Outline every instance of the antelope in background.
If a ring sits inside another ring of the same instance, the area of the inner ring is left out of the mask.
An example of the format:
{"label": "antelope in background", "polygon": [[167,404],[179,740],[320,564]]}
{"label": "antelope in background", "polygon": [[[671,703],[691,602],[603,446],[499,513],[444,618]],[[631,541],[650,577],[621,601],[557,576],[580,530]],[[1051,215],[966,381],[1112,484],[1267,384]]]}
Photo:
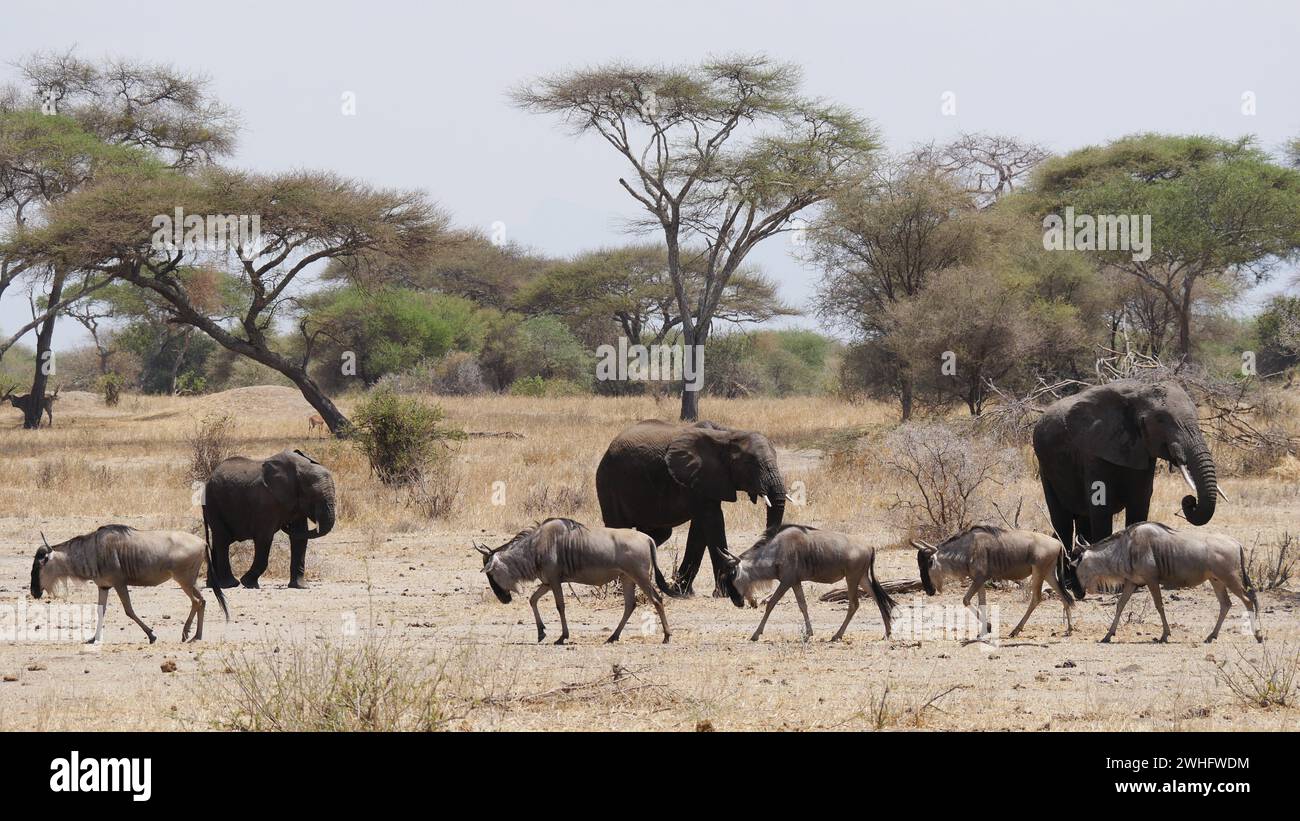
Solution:
{"label": "antelope in background", "polygon": [[1210,643],[1216,639],[1231,604],[1229,591],[1241,600],[1249,613],[1252,630],[1257,641],[1262,642],[1257,596],[1246,570],[1244,550],[1240,542],[1227,536],[1193,531],[1181,532],[1159,523],[1141,522],[1091,545],[1075,540],[1075,548],[1069,555],[1065,572],[1066,581],[1079,599],[1103,585],[1122,585],[1113,622],[1101,642],[1108,643],[1115,634],[1124,608],[1133,592],[1142,585],[1148,588],[1161,619],[1163,631],[1157,642],[1166,643],[1171,634],[1160,591],[1161,587],[1173,589],[1195,587],[1209,580],[1220,604],[1220,611],[1215,626],[1203,642]]}
{"label": "antelope in background", "polygon": [[[0,401],[9,401],[14,407],[23,411],[25,418],[28,412],[29,408],[33,407],[33,394],[14,395],[11,387],[0,397]],[[52,427],[52,404],[57,400],[59,388],[57,386],[53,393],[45,395],[41,402],[42,411],[48,418],[48,427]]]}
{"label": "antelope in background", "polygon": [[309,426],[309,435],[314,435],[319,428],[325,434],[328,430],[322,417],[318,414],[312,414],[307,417],[307,421]]}
{"label": "antelope in background", "polygon": [[978,594],[978,611],[981,635],[991,632],[986,606],[986,586],[989,581],[1019,581],[1029,577],[1030,603],[1021,620],[1011,632],[1010,637],[1017,636],[1042,598],[1042,585],[1045,580],[1062,599],[1067,625],[1066,636],[1072,633],[1071,609],[1072,600],[1059,573],[1064,548],[1057,539],[1028,530],[1006,529],[988,525],[976,525],[948,538],[936,546],[914,539],[911,544],[918,548],[918,562],[922,584],[927,595],[932,596],[942,591],[945,580],[970,578],[972,582],[963,599],[963,605],[969,608],[972,597]]}

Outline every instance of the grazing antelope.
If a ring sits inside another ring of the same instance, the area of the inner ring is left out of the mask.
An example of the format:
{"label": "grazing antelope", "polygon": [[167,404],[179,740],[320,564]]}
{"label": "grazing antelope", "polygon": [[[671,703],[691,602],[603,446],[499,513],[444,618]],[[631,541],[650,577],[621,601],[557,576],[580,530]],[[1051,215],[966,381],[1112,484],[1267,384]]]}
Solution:
{"label": "grazing antelope", "polygon": [[875,549],[856,537],[801,525],[787,524],[773,530],[769,530],[747,551],[724,568],[720,575],[723,591],[737,607],[743,607],[746,600],[755,607],[758,593],[773,584],[778,586],[769,598],[762,619],[749,640],[757,641],[763,632],[772,610],[787,590],[792,588],[803,617],[806,637],[813,633],[802,582],[834,583],[844,578],[848,584],[849,608],[844,621],[830,641],[839,641],[857,610],[860,583],[865,580],[883,618],[886,639],[891,635],[894,601],[879,584],[874,573]]}
{"label": "grazing antelope", "polygon": [[309,435],[314,435],[318,428],[324,433],[327,429],[327,428],[323,419],[319,414],[312,414],[307,417],[307,421],[309,426]]}
{"label": "grazing antelope", "polygon": [[1240,599],[1250,615],[1254,638],[1262,643],[1257,594],[1247,574],[1243,546],[1228,536],[1194,531],[1181,532],[1159,523],[1142,521],[1089,546],[1076,539],[1068,559],[1065,574],[1066,581],[1079,599],[1103,585],[1122,585],[1114,620],[1101,642],[1108,643],[1115,634],[1123,611],[1132,593],[1139,587],[1147,586],[1162,621],[1163,632],[1156,642],[1167,643],[1170,633],[1160,591],[1161,587],[1172,589],[1194,587],[1209,581],[1221,606],[1214,628],[1204,641],[1210,643],[1216,639],[1231,604],[1229,591]]}
{"label": "grazing antelope", "polygon": [[526,581],[535,580],[542,583],[529,600],[536,622],[538,643],[547,635],[536,603],[548,591],[552,592],[562,625],[562,632],[556,644],[563,644],[569,637],[562,587],[565,582],[600,585],[621,579],[625,605],[622,618],[607,643],[616,642],[636,605],[636,588],[642,590],[657,612],[663,632],[663,643],[669,643],[670,633],[661,595],[655,586],[667,592],[668,586],[657,565],[655,541],[652,537],[635,530],[586,526],[570,519],[550,518],[518,534],[508,542],[493,550],[475,542],[474,547],[482,556],[483,570],[494,593],[502,603],[510,603],[512,594]]}
{"label": "grazing antelope", "polygon": [[1062,545],[1057,539],[1028,530],[1006,529],[988,525],[975,525],[935,545],[914,540],[922,585],[928,597],[942,592],[945,579],[961,581],[969,577],[972,582],[963,599],[963,605],[969,608],[972,597],[977,596],[981,636],[991,631],[986,606],[986,584],[992,581],[1019,581],[1029,577],[1030,604],[1009,637],[1016,637],[1042,599],[1042,585],[1045,580],[1062,600],[1067,624],[1066,636],[1072,633],[1071,609],[1072,600],[1059,574],[1063,551]]}
{"label": "grazing antelope", "polygon": [[[128,585],[154,586],[174,578],[191,601],[191,609],[183,628],[181,640],[186,640],[196,615],[197,625],[193,640],[200,641],[203,632],[205,601],[195,584],[205,558],[206,546],[203,539],[185,532],[143,531],[120,525],[105,525],[92,533],[76,537],[51,547],[42,535],[43,546],[37,549],[31,573],[31,594],[38,599],[46,591],[68,579],[93,581],[99,589],[97,625],[95,635],[87,644],[100,643],[105,618],[108,590],[115,589],[128,616],[144,630],[151,644],[157,640],[155,634],[134,612],[130,599]],[[219,588],[213,589],[227,620],[229,615],[225,596]]]}
{"label": "grazing antelope", "polygon": [[[13,395],[13,389],[9,389],[0,397],[0,401],[9,401],[12,406],[23,411],[25,417],[29,409],[33,405],[33,394]],[[48,418],[48,427],[52,427],[52,405],[58,398],[59,389],[57,386],[54,392],[43,397],[40,402],[41,409]]]}

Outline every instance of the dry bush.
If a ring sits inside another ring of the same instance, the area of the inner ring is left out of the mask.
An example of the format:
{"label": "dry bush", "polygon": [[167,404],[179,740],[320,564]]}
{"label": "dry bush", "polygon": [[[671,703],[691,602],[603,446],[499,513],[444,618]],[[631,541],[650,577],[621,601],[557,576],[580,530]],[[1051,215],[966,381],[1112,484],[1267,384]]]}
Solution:
{"label": "dry bush", "polygon": [[1263,545],[1257,543],[1252,546],[1246,557],[1246,567],[1251,581],[1257,590],[1268,591],[1285,587],[1300,565],[1300,553],[1297,549],[1297,540],[1289,533],[1284,532],[1275,543]]}
{"label": "dry bush", "polygon": [[444,692],[449,682],[447,664],[451,657],[428,658],[413,644],[367,629],[351,640],[281,641],[271,646],[241,646],[222,653],[226,674],[213,677],[219,691],[212,695],[216,713],[211,722],[216,729],[252,731],[436,731],[457,717]]}
{"label": "dry bush", "polygon": [[457,509],[455,504],[460,492],[460,479],[455,459],[449,457],[440,459],[425,468],[408,487],[407,506],[417,509],[421,514],[430,519],[446,519]]}
{"label": "dry bush", "polygon": [[586,486],[573,486],[563,485],[557,486],[545,485],[540,487],[535,486],[530,489],[523,503],[524,512],[530,515],[547,516],[573,516],[585,507],[589,500]]}
{"label": "dry bush", "polygon": [[185,439],[190,449],[189,476],[193,481],[205,484],[218,464],[235,453],[233,448],[235,416],[228,413],[206,415],[197,422]]}
{"label": "dry bush", "polygon": [[1300,678],[1300,650],[1291,645],[1266,642],[1257,648],[1259,655],[1252,658],[1251,651],[1235,648],[1236,659],[1215,662],[1215,675],[1219,682],[1244,706],[1266,708],[1275,706],[1286,707],[1295,704],[1297,683]]}
{"label": "dry bush", "polygon": [[885,468],[901,485],[889,507],[899,516],[899,525],[915,537],[932,540],[944,538],[993,514],[992,490],[1007,483],[1018,461],[1012,451],[971,435],[962,435],[952,426],[940,423],[908,424],[900,427],[885,439]]}
{"label": "dry bush", "polygon": [[385,484],[396,486],[409,485],[418,482],[436,461],[447,457],[447,441],[462,438],[462,432],[441,425],[445,415],[441,407],[427,404],[418,398],[399,394],[387,387],[375,391],[357,406],[353,421],[353,436],[358,446],[366,456],[375,475]]}

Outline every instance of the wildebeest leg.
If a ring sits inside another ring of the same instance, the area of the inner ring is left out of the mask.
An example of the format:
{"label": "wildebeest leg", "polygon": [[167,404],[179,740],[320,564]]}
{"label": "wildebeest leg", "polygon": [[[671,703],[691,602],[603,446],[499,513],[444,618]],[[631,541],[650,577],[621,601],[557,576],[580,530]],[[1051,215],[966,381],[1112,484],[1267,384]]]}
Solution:
{"label": "wildebeest leg", "polygon": [[1231,593],[1240,599],[1250,615],[1253,634],[1257,641],[1262,643],[1264,639],[1260,623],[1257,597],[1254,591],[1245,589],[1235,578],[1228,577],[1223,580]]}
{"label": "wildebeest leg", "polygon": [[105,620],[108,593],[110,588],[104,587],[100,587],[98,593],[98,611],[96,631],[94,636],[85,643],[88,644],[98,644],[101,640],[103,627]]}
{"label": "wildebeest leg", "polygon": [[555,643],[558,645],[564,644],[569,637],[561,582],[557,581],[550,585],[556,606],[562,625],[562,633]]}
{"label": "wildebeest leg", "polygon": [[122,583],[115,586],[115,587],[127,616],[137,623],[144,631],[148,637],[151,644],[156,641],[156,637],[152,630],[139,618],[133,609],[130,599],[128,586],[124,583]]}
{"label": "wildebeest leg", "polygon": [[195,641],[200,640],[202,636],[205,602],[201,594],[192,583],[177,579],[179,585],[191,601],[191,609],[182,631],[182,643],[188,639],[191,626],[197,614],[197,629],[194,636]]}
{"label": "wildebeest leg", "polygon": [[622,631],[636,606],[636,584],[630,576],[623,574],[620,580],[624,595],[625,605],[622,617],[613,634],[607,639],[605,643],[612,643],[618,641]]}
{"label": "wildebeest leg", "polygon": [[1217,621],[1211,633],[1205,638],[1204,643],[1209,643],[1215,640],[1218,635],[1227,613],[1231,606],[1231,602],[1225,585],[1220,581],[1216,579],[1212,579],[1211,584],[1220,605],[1220,609]]}
{"label": "wildebeest leg", "polygon": [[259,588],[258,580],[267,568],[273,535],[258,536],[255,540],[255,548],[253,561],[248,571],[241,577],[240,582],[246,588]]}
{"label": "wildebeest leg", "polygon": [[763,616],[757,628],[750,638],[751,641],[757,641],[764,630],[769,617],[776,604],[789,588],[791,586],[782,581],[774,593],[770,596]]}
{"label": "wildebeest leg", "polygon": [[811,638],[813,631],[801,582],[796,582],[793,586],[795,597],[803,616],[805,629],[804,638]]}
{"label": "wildebeest leg", "polygon": [[972,609],[970,605],[972,599],[978,594],[979,600],[979,607],[973,609],[979,621],[979,636],[982,637],[985,631],[984,624],[984,615],[983,610],[986,600],[986,595],[984,590],[985,580],[983,577],[976,577],[967,591],[963,599],[963,606],[969,609]]}
{"label": "wildebeest leg", "polygon": [[288,587],[298,589],[306,589],[308,585],[304,584],[305,566],[305,557],[308,545],[308,541],[305,533],[292,533],[290,537],[290,579]]}
{"label": "wildebeest leg", "polygon": [[1042,597],[1042,585],[1044,578],[1042,573],[1039,568],[1035,567],[1033,571],[1029,585],[1031,593],[1031,597],[1027,610],[1015,628],[1010,632],[1009,637],[1013,638],[1017,636],[1027,621],[1030,615],[1040,602]]}
{"label": "wildebeest leg", "polygon": [[1058,581],[1055,573],[1050,573],[1045,577],[1047,582],[1056,593],[1063,603],[1067,625],[1066,637],[1072,634],[1072,625],[1071,612],[1072,610],[1071,599]]}
{"label": "wildebeest leg", "polygon": [[1126,581],[1120,594],[1114,619],[1110,628],[1103,638],[1099,641],[1102,643],[1108,643],[1115,634],[1123,610],[1133,592],[1137,589],[1137,585]]}
{"label": "wildebeest leg", "polygon": [[1159,584],[1153,582],[1147,586],[1162,621],[1163,633],[1155,642],[1162,643],[1167,642],[1171,631],[1168,623],[1163,605]]}
{"label": "wildebeest leg", "polygon": [[637,580],[639,585],[645,593],[655,608],[660,621],[663,634],[663,643],[669,643],[671,635],[663,603],[663,598],[649,578],[642,580]]}
{"label": "wildebeest leg", "polygon": [[861,582],[862,576],[855,578],[849,576],[846,580],[848,593],[849,607],[845,619],[838,631],[832,636],[831,641],[837,641],[841,640],[851,620],[859,607],[859,585]]}
{"label": "wildebeest leg", "polygon": [[546,634],[538,606],[538,602],[543,595],[550,590],[548,585],[543,584],[533,593],[529,600],[530,605],[534,614],[538,637],[537,640],[539,644],[544,639]]}

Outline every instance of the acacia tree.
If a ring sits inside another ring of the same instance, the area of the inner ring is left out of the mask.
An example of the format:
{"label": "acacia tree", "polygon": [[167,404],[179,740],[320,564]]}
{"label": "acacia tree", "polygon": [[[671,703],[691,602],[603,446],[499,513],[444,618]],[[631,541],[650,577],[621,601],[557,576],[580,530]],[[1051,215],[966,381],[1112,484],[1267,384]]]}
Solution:
{"label": "acacia tree", "polygon": [[[550,267],[516,296],[516,308],[526,314],[548,314],[562,317],[585,333],[581,334],[591,346],[608,340],[611,323],[631,343],[660,343],[681,324],[681,316],[669,273],[664,247],[653,244],[636,244],[590,251]],[[713,320],[737,325],[761,323],[778,316],[795,316],[799,312],[779,299],[775,283],[757,271],[742,269],[733,275],[716,308]],[[690,254],[685,271],[688,299],[695,302],[704,283],[703,272],[689,262],[699,257]]]}
{"label": "acacia tree", "polygon": [[[324,172],[259,175],[214,169],[190,177],[157,167],[143,172],[113,175],[51,207],[48,225],[20,234],[10,245],[13,253],[50,264],[100,271],[149,290],[170,313],[173,321],[194,326],[228,349],[274,369],[292,381],[333,432],[341,433],[349,422],[308,373],[306,363],[277,350],[274,333],[277,320],[290,311],[294,294],[319,268],[334,260],[359,275],[372,266],[416,267],[424,260],[445,229],[446,217],[419,192],[380,190]],[[258,215],[261,234],[250,243],[216,248],[204,243],[159,243],[153,219],[178,209],[194,215]],[[232,277],[239,287],[237,297],[212,300],[206,290],[213,278],[193,277],[190,272],[211,269]]]}
{"label": "acacia tree", "polygon": [[[757,243],[790,229],[793,218],[858,180],[879,143],[867,122],[849,110],[800,95],[800,69],[762,56],[731,56],[691,66],[667,67],[612,64],[539,78],[513,91],[512,100],[525,111],[560,115],[577,135],[596,133],[626,160],[633,173],[618,182],[645,213],[633,226],[663,232],[669,273],[685,346],[704,346],[729,283]],[[683,388],[681,419],[696,420],[699,412],[699,392]],[[703,286],[693,296],[688,286],[689,256],[703,270]]]}
{"label": "acacia tree", "polygon": [[[124,60],[89,63],[70,53],[37,53],[18,65],[29,94],[10,89],[0,102],[0,211],[6,215],[11,230],[22,230],[46,208],[91,183],[104,168],[152,161],[181,171],[198,168],[231,151],[237,124],[231,111],[208,95],[206,79],[163,66]],[[35,397],[45,394],[56,317],[64,308],[106,284],[109,279],[88,277],[88,272],[57,266],[33,266],[32,260],[0,259],[0,294],[20,274],[37,275],[45,284],[45,293],[31,323],[23,327],[13,342],[33,328],[37,329],[36,364],[31,391]],[[32,403],[23,425],[29,429],[40,425],[40,403]],[[65,295],[69,282],[79,278],[81,282]]]}
{"label": "acacia tree", "polygon": [[1102,147],[1089,147],[1042,163],[1033,184],[1039,217],[1072,206],[1078,215],[1151,215],[1150,258],[1137,260],[1130,250],[1093,251],[1099,261],[1133,277],[1162,297],[1177,316],[1177,354],[1185,359],[1191,354],[1193,308],[1207,296],[1207,280],[1224,289],[1265,280],[1275,263],[1300,251],[1300,171],[1276,164],[1248,138],[1232,141],[1211,137],[1150,134],[1122,138]]}
{"label": "acacia tree", "polygon": [[899,400],[904,421],[911,418],[915,389],[910,369],[888,342],[894,320],[893,307],[916,298],[936,272],[971,260],[977,249],[973,199],[943,172],[921,162],[903,161],[882,166],[869,183],[839,195],[809,231],[808,259],[824,271],[813,302],[817,315],[846,329],[866,345],[877,347],[873,360]]}

